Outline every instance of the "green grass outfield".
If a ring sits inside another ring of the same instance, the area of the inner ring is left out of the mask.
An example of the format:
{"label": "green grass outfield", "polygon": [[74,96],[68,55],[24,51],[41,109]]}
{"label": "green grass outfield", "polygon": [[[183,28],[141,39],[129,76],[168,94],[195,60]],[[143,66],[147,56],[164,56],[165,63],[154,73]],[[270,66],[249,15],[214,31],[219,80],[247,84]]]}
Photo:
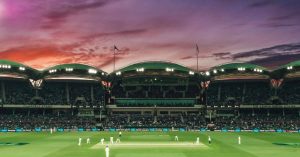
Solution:
{"label": "green grass outfield", "polygon": [[[120,145],[117,144],[110,146],[110,157],[300,157],[300,146],[282,145],[276,145],[272,143],[300,143],[300,133],[260,133],[244,132],[240,133],[220,132],[123,132],[122,141]],[[0,133],[0,157],[105,157],[104,145],[99,144],[100,138],[104,137],[107,143],[111,135],[116,139],[118,132],[57,132],[52,135],[47,132],[33,133]],[[196,137],[200,137],[202,144],[198,145],[194,144]],[[77,146],[79,137],[83,137],[82,146]],[[237,141],[238,134],[242,139],[242,144],[238,146]],[[208,135],[212,137],[212,143],[210,146],[207,141]],[[87,136],[91,138],[91,144],[85,144]],[[174,141],[175,134],[179,137],[179,142]],[[14,145],[18,143],[29,143],[24,145]]]}

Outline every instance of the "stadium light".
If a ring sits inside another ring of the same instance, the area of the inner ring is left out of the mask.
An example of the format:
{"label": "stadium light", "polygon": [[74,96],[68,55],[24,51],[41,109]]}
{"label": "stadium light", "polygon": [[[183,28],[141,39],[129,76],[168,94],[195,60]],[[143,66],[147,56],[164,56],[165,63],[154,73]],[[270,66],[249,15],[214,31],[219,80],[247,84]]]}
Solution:
{"label": "stadium light", "polygon": [[73,68],[66,68],[65,70],[68,72],[72,72],[73,70]]}
{"label": "stadium light", "polygon": [[52,73],[54,73],[58,71],[56,69],[53,69],[49,70],[50,75]]}
{"label": "stadium light", "polygon": [[189,71],[189,72],[190,75],[194,75],[194,72],[193,71]]}
{"label": "stadium light", "polygon": [[216,68],[215,70],[214,68],[213,73],[216,74],[217,72]]}
{"label": "stadium light", "polygon": [[207,70],[205,74],[208,76],[210,75],[210,72],[208,71]]}
{"label": "stadium light", "polygon": [[262,73],[263,71],[263,70],[255,68],[255,69],[252,70],[255,72],[257,72]]}
{"label": "stadium light", "polygon": [[144,68],[137,68],[136,71],[139,72],[144,72]]}
{"label": "stadium light", "polygon": [[20,72],[21,71],[25,71],[26,70],[25,67],[19,67]]}
{"label": "stadium light", "polygon": [[116,73],[117,76],[121,75],[121,71],[119,71],[117,72]]}
{"label": "stadium light", "polygon": [[239,66],[238,71],[244,71],[247,70],[243,67],[240,67]]}
{"label": "stadium light", "polygon": [[11,69],[11,65],[9,65],[3,64],[5,65],[0,65],[0,68],[7,69]]}
{"label": "stadium light", "polygon": [[221,72],[224,72],[226,70],[222,69],[221,68]]}
{"label": "stadium light", "polygon": [[293,66],[289,66],[288,65],[287,70],[292,70],[293,68]]}
{"label": "stadium light", "polygon": [[172,68],[166,68],[166,71],[169,72],[173,72],[175,70]]}
{"label": "stadium light", "polygon": [[93,69],[89,69],[88,72],[90,74],[96,74],[97,72],[97,70]]}

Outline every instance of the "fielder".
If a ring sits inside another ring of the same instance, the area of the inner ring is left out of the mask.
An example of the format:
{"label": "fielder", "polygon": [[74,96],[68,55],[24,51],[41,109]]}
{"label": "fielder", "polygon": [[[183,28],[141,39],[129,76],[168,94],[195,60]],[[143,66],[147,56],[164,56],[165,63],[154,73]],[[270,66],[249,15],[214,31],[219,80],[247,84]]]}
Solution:
{"label": "fielder", "polygon": [[52,134],[53,133],[53,129],[51,127],[50,129],[50,133]]}
{"label": "fielder", "polygon": [[241,142],[241,138],[242,137],[238,136],[238,143],[240,146]]}
{"label": "fielder", "polygon": [[175,137],[175,141],[179,141],[177,134]]}
{"label": "fielder", "polygon": [[88,143],[86,144],[90,144],[90,138],[87,138],[86,142]]}
{"label": "fielder", "polygon": [[121,142],[119,137],[118,139],[117,137],[116,143],[120,143]]}
{"label": "fielder", "polygon": [[121,138],[122,134],[121,130],[119,133],[119,138]]}
{"label": "fielder", "polygon": [[109,157],[109,148],[107,144],[105,149],[106,157]]}
{"label": "fielder", "polygon": [[104,142],[104,138],[101,139],[101,143],[103,146]]}
{"label": "fielder", "polygon": [[201,143],[200,142],[199,136],[198,138],[197,136],[196,143],[197,144]]}
{"label": "fielder", "polygon": [[208,136],[208,141],[210,145],[212,142],[211,138],[212,137]]}
{"label": "fielder", "polygon": [[78,142],[78,146],[81,146],[82,138],[80,137]]}
{"label": "fielder", "polygon": [[110,137],[110,143],[113,144],[114,143],[113,138],[114,137]]}

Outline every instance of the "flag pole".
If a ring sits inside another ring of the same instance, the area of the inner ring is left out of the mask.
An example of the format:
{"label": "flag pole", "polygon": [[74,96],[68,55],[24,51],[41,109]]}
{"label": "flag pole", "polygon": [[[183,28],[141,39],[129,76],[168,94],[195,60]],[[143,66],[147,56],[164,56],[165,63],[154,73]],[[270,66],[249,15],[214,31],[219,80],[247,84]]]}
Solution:
{"label": "flag pole", "polygon": [[198,61],[199,57],[198,56],[199,56],[197,52],[197,73],[198,71],[199,73],[198,67],[199,69],[198,65]]}
{"label": "flag pole", "polygon": [[114,52],[113,56],[114,62],[113,68],[113,71],[115,71],[115,56],[116,46],[114,44],[114,51],[113,54]]}
{"label": "flag pole", "polygon": [[197,53],[196,51],[197,63],[197,72],[199,72],[199,65],[198,67],[199,63],[199,60],[198,62],[199,58],[199,49],[197,43],[196,45],[196,49]]}

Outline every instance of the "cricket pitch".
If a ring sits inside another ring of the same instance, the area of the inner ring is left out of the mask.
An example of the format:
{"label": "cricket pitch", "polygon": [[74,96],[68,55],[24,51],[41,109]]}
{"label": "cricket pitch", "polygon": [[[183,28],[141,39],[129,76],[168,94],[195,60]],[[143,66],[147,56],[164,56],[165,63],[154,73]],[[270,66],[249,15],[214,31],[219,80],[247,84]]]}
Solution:
{"label": "cricket pitch", "polygon": [[112,148],[117,147],[141,148],[145,148],[150,147],[148,148],[159,147],[174,147],[183,148],[181,147],[190,148],[208,148],[207,146],[202,143],[184,142],[120,142],[122,143],[107,144],[108,143],[103,144],[99,143],[91,147],[91,149],[100,149],[105,148],[106,145],[107,145]]}

